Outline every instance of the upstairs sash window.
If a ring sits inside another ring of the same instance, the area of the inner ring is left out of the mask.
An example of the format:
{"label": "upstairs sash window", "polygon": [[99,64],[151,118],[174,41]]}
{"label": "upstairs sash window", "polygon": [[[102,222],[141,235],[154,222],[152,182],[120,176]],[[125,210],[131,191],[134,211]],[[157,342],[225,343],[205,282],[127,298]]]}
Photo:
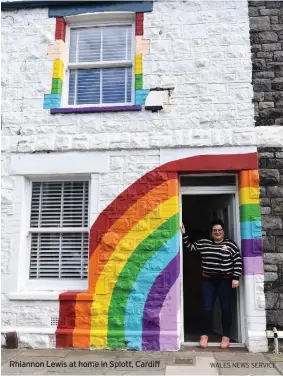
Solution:
{"label": "upstairs sash window", "polygon": [[133,55],[132,50],[133,44],[133,25],[126,25],[91,27],[70,27],[69,59],[68,67],[69,75],[68,105],[105,105],[132,104],[133,100]]}

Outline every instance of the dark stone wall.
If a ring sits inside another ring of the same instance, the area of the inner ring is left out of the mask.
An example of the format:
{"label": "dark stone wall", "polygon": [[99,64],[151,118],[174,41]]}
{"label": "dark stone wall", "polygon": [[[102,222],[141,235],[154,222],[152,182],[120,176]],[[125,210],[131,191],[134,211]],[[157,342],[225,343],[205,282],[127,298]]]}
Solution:
{"label": "dark stone wall", "polygon": [[261,206],[263,237],[264,265],[265,275],[265,291],[267,315],[267,327],[272,329],[273,326],[283,329],[283,148],[258,148],[259,158],[260,192],[261,198],[260,202]]}
{"label": "dark stone wall", "polygon": [[283,30],[283,1],[249,1],[250,34],[253,68],[254,107],[255,105],[255,125],[260,126],[283,125]]}

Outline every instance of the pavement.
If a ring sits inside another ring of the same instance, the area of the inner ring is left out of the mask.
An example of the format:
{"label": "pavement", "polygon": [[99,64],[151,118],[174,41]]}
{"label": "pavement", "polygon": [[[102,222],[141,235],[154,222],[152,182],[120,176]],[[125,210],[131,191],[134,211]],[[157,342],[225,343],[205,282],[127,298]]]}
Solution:
{"label": "pavement", "polygon": [[1,374],[6,375],[132,375],[136,376],[143,375],[255,375],[283,375],[283,354],[279,355],[268,353],[262,353],[252,354],[243,349],[236,348],[224,350],[210,347],[204,350],[198,348],[188,348],[175,352],[164,352],[148,351],[144,352],[99,350],[60,349],[2,349],[1,356],[2,365]]}

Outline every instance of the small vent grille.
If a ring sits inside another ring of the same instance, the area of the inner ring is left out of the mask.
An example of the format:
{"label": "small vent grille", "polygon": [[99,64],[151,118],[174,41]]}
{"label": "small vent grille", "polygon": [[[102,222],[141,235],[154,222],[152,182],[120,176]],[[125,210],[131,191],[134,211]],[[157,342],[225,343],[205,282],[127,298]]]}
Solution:
{"label": "small vent grille", "polygon": [[50,335],[49,338],[49,347],[52,348],[56,348],[56,336],[54,335]]}
{"label": "small vent grille", "polygon": [[52,316],[51,319],[51,327],[57,327],[59,325],[60,327],[64,327],[65,325],[65,319],[59,318],[56,316]]}
{"label": "small vent grille", "polygon": [[58,317],[52,316],[51,319],[51,326],[53,327],[58,325],[59,319]]}

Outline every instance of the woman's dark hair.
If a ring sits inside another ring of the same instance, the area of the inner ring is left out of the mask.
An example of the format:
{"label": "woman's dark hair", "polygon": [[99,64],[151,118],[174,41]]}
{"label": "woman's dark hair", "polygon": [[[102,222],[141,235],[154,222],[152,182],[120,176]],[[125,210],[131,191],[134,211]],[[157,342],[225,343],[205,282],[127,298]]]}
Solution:
{"label": "woman's dark hair", "polygon": [[216,225],[220,225],[224,231],[224,222],[220,219],[215,219],[211,222],[210,227],[210,231],[212,231],[213,227]]}

